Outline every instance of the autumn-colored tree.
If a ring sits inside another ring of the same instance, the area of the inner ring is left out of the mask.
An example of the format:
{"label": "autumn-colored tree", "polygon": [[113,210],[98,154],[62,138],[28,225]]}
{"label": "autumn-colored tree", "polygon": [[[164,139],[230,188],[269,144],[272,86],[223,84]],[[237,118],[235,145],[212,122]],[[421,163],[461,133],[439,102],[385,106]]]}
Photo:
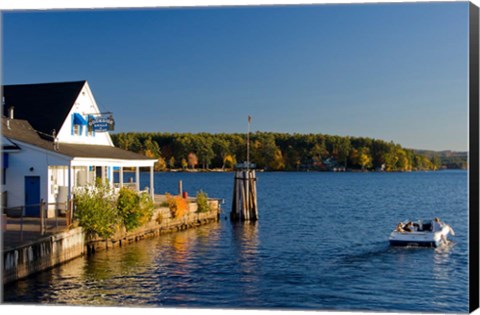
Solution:
{"label": "autumn-colored tree", "polygon": [[365,147],[361,147],[359,151],[359,155],[358,160],[362,170],[372,167],[372,158],[370,154],[369,149]]}
{"label": "autumn-colored tree", "polygon": [[[369,161],[363,160],[363,168],[384,168],[387,171],[407,171],[413,169],[436,169],[448,165],[455,167],[467,167],[467,155],[463,154],[450,157],[442,153],[406,149],[395,143],[381,140],[362,137],[347,137],[319,134],[295,134],[264,132],[255,132],[250,135],[250,160],[259,168],[274,169],[299,170],[301,164],[305,168],[323,170],[322,164],[328,159],[335,160],[341,166],[362,169],[362,164],[360,160],[360,148],[368,148],[371,159],[371,167]],[[120,148],[144,154],[156,159],[167,156],[166,162],[170,168],[178,167],[189,168],[188,153],[194,153],[197,157],[196,167],[201,163],[204,168],[225,168],[227,163],[226,156],[230,155],[240,161],[246,161],[246,134],[215,134],[201,133],[197,134],[183,133],[122,133],[111,135],[114,144]],[[279,156],[278,149],[281,153],[283,160]],[[185,159],[185,164],[181,163],[181,159]]]}
{"label": "autumn-colored tree", "polygon": [[163,157],[159,157],[155,163],[154,166],[154,170],[157,171],[165,171],[167,167],[165,160]]}
{"label": "autumn-colored tree", "polygon": [[188,163],[186,159],[184,158],[182,158],[181,161],[181,166],[184,171],[188,166]]}
{"label": "autumn-colored tree", "polygon": [[221,163],[222,165],[222,169],[225,169],[226,165],[225,164],[227,156],[233,157],[230,153],[229,144],[227,140],[223,137],[219,137],[221,138],[214,138],[212,147],[213,149],[214,155],[212,159],[212,161],[217,163],[217,165]]}
{"label": "autumn-colored tree", "polygon": [[409,163],[408,157],[405,151],[399,147],[397,147],[395,152],[396,152],[397,159],[396,170],[401,171],[407,171],[411,170],[410,161]]}
{"label": "autumn-colored tree", "polygon": [[196,154],[192,152],[190,152],[187,157],[188,165],[191,169],[194,169],[198,164],[198,159]]}
{"label": "autumn-colored tree", "polygon": [[267,164],[268,168],[269,168],[276,171],[282,170],[285,168],[285,164],[284,159],[282,153],[279,149],[276,149],[274,153],[273,159]]}
{"label": "autumn-colored tree", "polygon": [[161,155],[160,147],[159,146],[157,142],[152,140],[152,136],[149,136],[144,140],[143,145],[143,150],[144,154],[148,157],[160,157]]}
{"label": "autumn-colored tree", "polygon": [[173,156],[169,159],[169,163],[168,164],[170,165],[168,165],[170,169],[174,169],[175,167],[175,157]]}
{"label": "autumn-colored tree", "polygon": [[414,161],[416,170],[433,170],[434,168],[433,164],[431,162],[428,158],[424,156],[416,155]]}
{"label": "autumn-colored tree", "polygon": [[229,154],[228,154],[224,157],[222,169],[230,169],[234,168],[235,164],[236,164],[236,160],[235,156],[233,156]]}
{"label": "autumn-colored tree", "polygon": [[165,160],[162,156],[161,153],[160,148],[157,142],[153,140],[151,136],[148,136],[143,143],[143,154],[148,157],[151,158],[156,158],[157,160],[154,165],[154,170],[157,171],[164,171],[166,168],[166,164]]}
{"label": "autumn-colored tree", "polygon": [[384,154],[385,164],[385,170],[388,171],[396,171],[397,169],[398,155],[397,157],[396,151],[394,147],[389,147],[388,151]]}
{"label": "autumn-colored tree", "polygon": [[434,154],[431,160],[432,168],[434,170],[435,170],[439,169],[441,164],[440,159],[438,155],[439,154]]}

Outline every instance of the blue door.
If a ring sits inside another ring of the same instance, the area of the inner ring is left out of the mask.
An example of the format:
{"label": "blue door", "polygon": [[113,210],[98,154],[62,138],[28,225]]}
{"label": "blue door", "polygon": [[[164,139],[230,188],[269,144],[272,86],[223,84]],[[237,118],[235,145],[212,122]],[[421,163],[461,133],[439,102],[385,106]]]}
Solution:
{"label": "blue door", "polygon": [[32,217],[39,217],[40,215],[40,176],[25,176],[25,215]]}

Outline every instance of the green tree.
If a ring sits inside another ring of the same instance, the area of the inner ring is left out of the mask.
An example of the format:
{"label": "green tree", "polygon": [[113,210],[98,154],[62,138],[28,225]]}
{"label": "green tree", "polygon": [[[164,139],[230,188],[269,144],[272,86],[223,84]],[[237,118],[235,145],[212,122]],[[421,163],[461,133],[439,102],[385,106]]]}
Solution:
{"label": "green tree", "polygon": [[138,138],[134,133],[122,133],[117,135],[116,140],[116,146],[117,146],[125,150],[127,150],[135,152],[140,152],[140,151],[142,147],[141,143]]}
{"label": "green tree", "polygon": [[215,155],[215,154],[212,147],[213,143],[212,139],[208,136],[205,134],[201,134],[194,138],[194,153],[195,151],[199,161],[201,161],[203,169],[207,169]]}
{"label": "green tree", "polygon": [[[274,136],[270,133],[255,133],[255,139],[254,144],[252,149],[252,153],[253,161],[261,168],[270,168],[276,165],[279,160],[278,148],[276,145]],[[272,165],[273,162],[275,165]]]}
{"label": "green tree", "polygon": [[229,142],[223,137],[218,137],[213,139],[213,144],[212,146],[214,159],[216,160],[217,164],[221,164],[222,169],[225,169],[226,165],[225,166],[226,157],[231,155],[229,147]]}
{"label": "green tree", "polygon": [[285,161],[285,168],[288,170],[297,170],[297,172],[300,168],[301,162],[301,157],[298,151],[294,149],[290,144],[286,150]]}
{"label": "green tree", "polygon": [[335,143],[337,154],[337,161],[345,167],[347,167],[347,161],[350,153],[351,147],[350,139],[347,137],[340,137],[336,139],[336,145]]}

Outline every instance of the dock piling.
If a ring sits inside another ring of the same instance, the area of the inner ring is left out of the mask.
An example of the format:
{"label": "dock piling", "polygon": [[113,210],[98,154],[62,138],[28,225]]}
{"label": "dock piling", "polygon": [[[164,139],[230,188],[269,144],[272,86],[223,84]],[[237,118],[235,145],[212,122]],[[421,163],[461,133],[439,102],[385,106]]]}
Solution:
{"label": "dock piling", "polygon": [[256,177],[255,170],[247,169],[242,170],[238,170],[235,172],[231,214],[230,215],[231,221],[258,221],[258,216],[257,198],[256,189]]}

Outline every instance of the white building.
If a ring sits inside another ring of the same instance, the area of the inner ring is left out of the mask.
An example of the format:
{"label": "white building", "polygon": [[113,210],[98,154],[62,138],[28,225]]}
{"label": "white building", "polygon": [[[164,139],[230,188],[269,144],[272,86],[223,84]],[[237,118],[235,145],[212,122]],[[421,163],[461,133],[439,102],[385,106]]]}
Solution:
{"label": "white building", "polygon": [[[3,87],[4,112],[2,119],[2,171],[2,185],[3,207],[26,206],[26,215],[39,216],[39,206],[41,199],[49,204],[50,217],[60,204],[70,200],[77,187],[93,186],[97,178],[107,181],[114,187],[118,189],[124,186],[124,168],[135,169],[135,188],[140,191],[140,168],[149,168],[150,174],[149,192],[154,196],[153,167],[156,160],[131,152],[117,148],[113,145],[109,132],[113,128],[114,122],[111,113],[100,113],[87,81],[17,85],[8,85]],[[118,172],[119,176],[114,176],[114,171]]]}

